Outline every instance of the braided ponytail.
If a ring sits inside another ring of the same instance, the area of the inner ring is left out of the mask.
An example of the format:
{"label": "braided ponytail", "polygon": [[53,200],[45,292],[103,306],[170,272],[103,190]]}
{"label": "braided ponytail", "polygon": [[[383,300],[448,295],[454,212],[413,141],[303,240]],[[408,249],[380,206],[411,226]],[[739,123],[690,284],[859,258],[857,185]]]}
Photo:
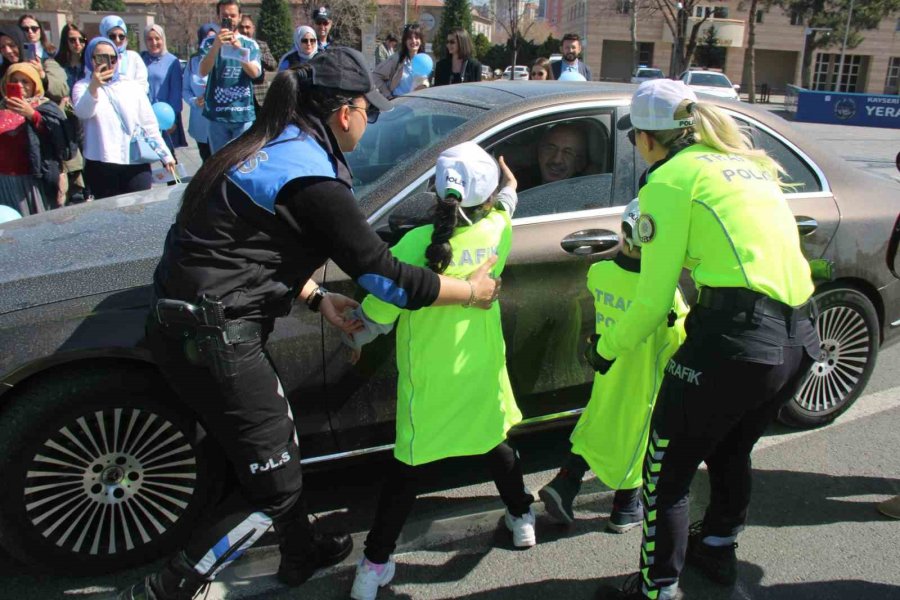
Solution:
{"label": "braided ponytail", "polygon": [[450,195],[445,199],[439,199],[434,211],[434,228],[430,245],[426,249],[427,266],[436,273],[441,274],[449,267],[452,257],[452,249],[449,241],[453,235],[456,228],[460,204],[460,200],[454,195]]}

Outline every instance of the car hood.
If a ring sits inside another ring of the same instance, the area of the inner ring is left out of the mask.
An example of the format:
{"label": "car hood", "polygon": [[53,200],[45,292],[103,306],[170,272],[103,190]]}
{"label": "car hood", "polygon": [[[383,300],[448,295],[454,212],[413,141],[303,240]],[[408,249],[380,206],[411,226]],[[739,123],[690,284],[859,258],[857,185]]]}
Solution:
{"label": "car hood", "polygon": [[83,296],[120,290],[149,284],[169,227],[173,221],[185,186],[179,185],[105,199],[51,211],[0,224],[0,314],[35,306]]}
{"label": "car hood", "polygon": [[727,98],[732,99],[737,97],[737,92],[732,88],[726,88],[710,86],[689,85],[696,93],[702,93],[723,98]]}

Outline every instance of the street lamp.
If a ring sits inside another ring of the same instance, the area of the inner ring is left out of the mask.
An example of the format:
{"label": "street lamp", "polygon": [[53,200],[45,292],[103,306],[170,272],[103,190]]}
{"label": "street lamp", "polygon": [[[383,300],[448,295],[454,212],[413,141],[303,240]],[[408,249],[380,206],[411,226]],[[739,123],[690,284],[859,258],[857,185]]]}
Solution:
{"label": "street lamp", "polygon": [[815,28],[806,27],[804,30],[804,36],[799,59],[798,72],[798,76],[795,82],[798,87],[802,86],[802,79],[804,70],[803,66],[808,36],[815,31],[830,32],[834,30],[828,27],[822,28],[821,27]]}
{"label": "street lamp", "polygon": [[[852,16],[854,8],[854,0],[850,0],[849,10],[845,29],[845,33],[842,44],[839,65],[835,87],[835,91],[840,91],[839,88],[841,87],[843,78],[843,69],[845,54],[851,23]],[[849,90],[849,79],[848,77],[847,86]]]}

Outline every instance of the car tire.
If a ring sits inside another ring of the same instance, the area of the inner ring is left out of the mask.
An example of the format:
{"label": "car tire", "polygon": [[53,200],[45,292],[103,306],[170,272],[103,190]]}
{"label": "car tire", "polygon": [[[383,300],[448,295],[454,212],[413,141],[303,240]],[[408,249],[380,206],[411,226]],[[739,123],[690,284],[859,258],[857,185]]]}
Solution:
{"label": "car tire", "polygon": [[848,287],[833,287],[824,289],[815,295],[819,316],[816,323],[824,354],[822,359],[814,364],[809,374],[793,398],[780,412],[779,419],[784,423],[793,427],[810,428],[828,424],[852,406],[865,387],[874,369],[879,348],[879,320],[872,302],[859,290]]}
{"label": "car tire", "polygon": [[150,369],[75,371],[24,385],[0,413],[0,544],[13,556],[40,570],[82,574],[107,572],[150,561],[183,545],[201,512],[219,492],[222,465],[210,439],[189,415],[158,400],[174,395]]}

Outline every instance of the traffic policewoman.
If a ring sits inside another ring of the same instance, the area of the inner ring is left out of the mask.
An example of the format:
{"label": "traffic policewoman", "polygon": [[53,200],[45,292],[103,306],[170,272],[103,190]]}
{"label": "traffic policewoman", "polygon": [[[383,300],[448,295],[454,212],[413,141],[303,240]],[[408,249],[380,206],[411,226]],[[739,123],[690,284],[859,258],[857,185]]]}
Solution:
{"label": "traffic policewoman", "polygon": [[[694,93],[680,81],[654,80],[643,83],[634,94],[629,115],[619,122],[650,166],[639,193],[640,217],[636,225],[642,246],[641,273],[635,300],[622,319],[595,343],[595,365],[602,373],[619,357],[643,341],[666,318],[682,268],[689,269],[699,292],[697,304],[686,319],[686,342],[668,362],[654,412],[644,464],[644,525],[639,570],[619,589],[601,587],[596,598],[659,599],[679,598],[678,580],[686,555],[707,577],[724,584],[734,583],[736,576],[735,538],[745,523],[751,488],[750,452],[762,433],[798,387],[820,350],[810,298],[814,291],[809,266],[801,251],[797,226],[781,190],[779,164],[752,146],[731,117],[713,105],[698,101]],[[704,519],[689,529],[688,488],[701,461],[708,465],[711,493]]]}
{"label": "traffic policewoman", "polygon": [[345,333],[355,330],[354,322],[341,316],[358,303],[317,286],[311,276],[329,257],[371,294],[409,310],[440,304],[475,304],[486,309],[494,299],[498,284],[487,275],[495,260],[489,260],[465,282],[395,261],[386,245],[369,226],[352,193],[351,174],[343,153],[353,150],[367,127],[390,103],[376,91],[361,53],[343,46],[321,54],[307,64],[276,76],[258,121],[244,134],[207,159],[187,188],[154,277],[154,299],[147,327],[147,343],[168,384],[197,416],[221,448],[236,473],[238,486],[194,533],[186,548],[168,561],[161,570],[120,594],[123,600],[188,600],[273,525],[282,555],[277,577],[289,586],[304,583],[316,569],[343,560],[353,548],[347,535],[325,535],[311,527],[301,494],[302,483],[299,447],[291,410],[265,347],[276,318],[288,314],[297,295]]}

